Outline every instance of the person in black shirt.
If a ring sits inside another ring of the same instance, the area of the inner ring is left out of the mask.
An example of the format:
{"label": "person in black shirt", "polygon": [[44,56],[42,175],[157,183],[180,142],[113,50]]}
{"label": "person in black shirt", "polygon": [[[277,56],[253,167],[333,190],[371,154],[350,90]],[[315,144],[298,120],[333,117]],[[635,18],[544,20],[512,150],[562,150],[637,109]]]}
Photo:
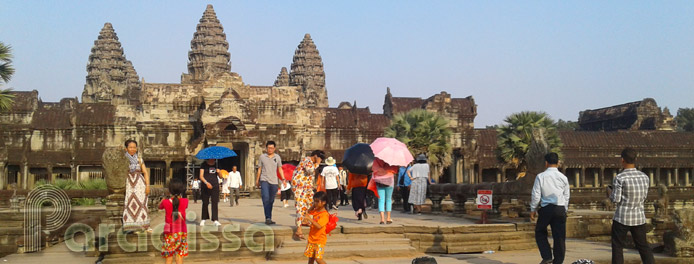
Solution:
{"label": "person in black shirt", "polygon": [[209,159],[204,163],[202,165],[200,171],[200,179],[202,182],[201,190],[202,194],[202,213],[200,225],[205,226],[205,220],[210,219],[210,215],[208,211],[208,206],[211,200],[211,220],[214,221],[214,226],[222,226],[218,221],[218,208],[220,188],[216,164],[214,159]]}

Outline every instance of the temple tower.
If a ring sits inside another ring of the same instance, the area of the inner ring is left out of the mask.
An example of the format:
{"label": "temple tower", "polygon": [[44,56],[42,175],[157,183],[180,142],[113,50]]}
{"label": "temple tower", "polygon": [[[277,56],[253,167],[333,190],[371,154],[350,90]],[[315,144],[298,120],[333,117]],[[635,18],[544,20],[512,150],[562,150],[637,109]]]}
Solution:
{"label": "temple tower", "polygon": [[87,103],[107,102],[114,105],[127,104],[135,104],[139,101],[139,97],[141,86],[138,76],[131,62],[126,59],[123,49],[113,28],[111,23],[105,23],[99,34],[98,39],[94,41],[94,45],[91,50],[87,67],[87,71],[86,82],[82,96],[82,102]]}
{"label": "temple tower", "polygon": [[301,86],[305,97],[305,104],[309,107],[329,107],[327,93],[325,86],[325,74],[321,57],[309,33],[305,34],[304,38],[300,43],[295,51],[292,64],[291,63],[290,86]]}
{"label": "temple tower", "polygon": [[273,86],[277,87],[282,86],[289,86],[289,75],[286,67],[282,67],[281,70],[281,71],[278,75],[277,79],[275,81]]}
{"label": "temple tower", "polygon": [[212,5],[208,5],[196,28],[191,44],[191,49],[188,54],[189,59],[188,66],[188,73],[182,75],[182,83],[198,83],[206,80],[211,76],[217,73],[231,71],[231,67],[229,47],[222,25],[217,17]]}

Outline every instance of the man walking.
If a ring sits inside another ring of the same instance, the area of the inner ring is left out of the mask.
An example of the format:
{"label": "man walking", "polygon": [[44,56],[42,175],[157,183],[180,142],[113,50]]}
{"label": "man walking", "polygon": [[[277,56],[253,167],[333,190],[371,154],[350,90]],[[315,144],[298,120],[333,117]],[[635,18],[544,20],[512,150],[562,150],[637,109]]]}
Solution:
{"label": "man walking", "polygon": [[275,154],[276,145],[274,141],[268,141],[266,144],[266,152],[259,157],[259,167],[257,175],[256,186],[260,186],[261,190],[261,196],[263,204],[265,217],[265,224],[269,225],[276,224],[272,219],[272,209],[278,188],[278,171],[283,183],[285,182],[283,170],[278,170],[282,165],[281,157],[277,154]]}
{"label": "man walking", "polygon": [[237,166],[232,166],[232,170],[229,174],[228,178],[230,191],[230,206],[234,206],[234,202],[238,207],[239,204],[240,190],[239,190],[242,186],[242,181],[241,176],[239,171],[237,171]]}
{"label": "man walking", "polygon": [[192,189],[194,203],[197,203],[197,200],[200,199],[201,192],[200,185],[200,181],[196,176],[192,181],[191,185]]}
{"label": "man walking", "polygon": [[[537,219],[535,231],[535,237],[542,259],[541,264],[548,264],[550,263],[559,264],[563,263],[565,255],[566,220],[570,195],[569,183],[567,177],[557,169],[559,160],[557,153],[547,153],[545,157],[546,170],[536,176],[531,195],[531,200],[530,207],[532,220]],[[549,245],[547,227],[549,224],[551,227],[554,244],[553,252]],[[538,204],[541,208],[536,212]]]}
{"label": "man walking", "polygon": [[340,204],[339,206],[349,205],[349,203],[347,193],[347,187],[348,183],[347,176],[347,171],[343,169],[343,167],[342,166],[338,166],[339,174],[339,183],[341,187],[340,194]]}
{"label": "man walking", "polygon": [[621,162],[624,170],[616,176],[613,181],[613,185],[607,187],[607,194],[616,206],[615,214],[613,219],[611,236],[612,252],[612,263],[622,264],[624,262],[623,255],[623,248],[626,242],[627,232],[631,232],[634,243],[644,264],[651,264],[655,263],[652,251],[648,244],[646,237],[646,219],[644,209],[644,202],[647,197],[649,185],[649,177],[644,173],[635,168],[635,161],[638,153],[632,148],[625,148],[621,153]]}
{"label": "man walking", "polygon": [[202,197],[202,212],[200,226],[205,226],[205,221],[210,219],[210,214],[208,210],[208,205],[211,205],[211,219],[214,223],[215,226],[222,226],[218,221],[218,208],[220,189],[220,183],[219,181],[216,160],[212,159],[207,159],[205,163],[202,164],[199,177],[204,186],[201,191]]}

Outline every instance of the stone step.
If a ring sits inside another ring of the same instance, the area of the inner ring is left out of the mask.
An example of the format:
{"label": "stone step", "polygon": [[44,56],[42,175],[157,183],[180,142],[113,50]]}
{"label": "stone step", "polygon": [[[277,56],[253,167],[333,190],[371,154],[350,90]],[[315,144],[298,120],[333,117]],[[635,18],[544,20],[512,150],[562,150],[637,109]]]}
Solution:
{"label": "stone step", "polygon": [[[358,246],[360,245],[368,247],[377,247],[393,245],[410,245],[410,240],[403,237],[397,238],[383,238],[379,237],[375,238],[367,238],[363,237],[360,239],[338,239],[328,238],[327,245],[328,247],[333,246]],[[289,240],[291,241],[283,241],[279,248],[305,248],[307,241],[304,240],[300,241]]]}
{"label": "stone step", "polygon": [[[325,249],[324,256],[327,259],[339,259],[356,257],[365,258],[377,258],[400,257],[414,257],[421,254],[408,244],[404,245],[399,244],[382,246],[368,245],[357,245],[343,246],[331,245],[329,241]],[[281,248],[276,249],[270,256],[270,259],[275,260],[294,260],[307,259],[304,255],[305,245],[303,247]]]}

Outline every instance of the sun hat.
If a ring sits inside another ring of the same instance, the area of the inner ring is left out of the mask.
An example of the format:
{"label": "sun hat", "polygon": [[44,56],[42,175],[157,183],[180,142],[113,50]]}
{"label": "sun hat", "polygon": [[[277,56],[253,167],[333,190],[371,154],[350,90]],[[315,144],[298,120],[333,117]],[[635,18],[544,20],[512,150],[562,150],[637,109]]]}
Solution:
{"label": "sun hat", "polygon": [[335,165],[336,161],[333,157],[328,157],[325,162],[326,164],[330,166]]}

